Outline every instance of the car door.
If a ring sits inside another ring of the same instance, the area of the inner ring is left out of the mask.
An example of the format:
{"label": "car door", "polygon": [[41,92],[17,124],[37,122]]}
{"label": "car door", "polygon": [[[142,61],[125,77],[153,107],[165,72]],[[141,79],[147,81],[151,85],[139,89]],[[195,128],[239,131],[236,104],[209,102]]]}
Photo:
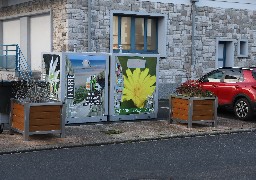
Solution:
{"label": "car door", "polygon": [[218,91],[219,105],[226,105],[231,104],[233,99],[237,93],[237,92],[240,87],[238,84],[240,82],[241,82],[243,77],[242,76],[241,70],[237,70],[231,69],[233,70],[226,71],[223,81],[224,82],[219,83],[218,87]]}
{"label": "car door", "polygon": [[215,70],[211,72],[204,76],[200,79],[200,84],[203,89],[210,91],[216,95],[217,96],[219,96],[219,92],[218,88],[220,84],[223,80],[224,76],[224,72],[220,70]]}

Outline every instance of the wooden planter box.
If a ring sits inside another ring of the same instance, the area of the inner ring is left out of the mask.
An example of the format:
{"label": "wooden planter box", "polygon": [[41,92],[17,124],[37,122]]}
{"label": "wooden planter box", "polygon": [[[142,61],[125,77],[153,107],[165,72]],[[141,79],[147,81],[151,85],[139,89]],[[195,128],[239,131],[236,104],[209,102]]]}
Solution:
{"label": "wooden planter box", "polygon": [[65,105],[61,102],[57,102],[35,103],[24,103],[17,100],[11,99],[11,103],[10,124],[10,131],[16,131],[23,134],[25,142],[27,141],[30,135],[34,134],[38,134],[59,133],[63,138],[65,135]]}
{"label": "wooden planter box", "polygon": [[193,127],[192,126],[192,123],[212,123],[213,126],[216,126],[218,101],[217,100],[217,96],[216,98],[212,97],[204,97],[200,98],[196,97],[185,97],[181,96],[171,95],[169,100],[170,106],[170,121],[172,120],[176,122],[183,123],[187,123],[189,128]]}

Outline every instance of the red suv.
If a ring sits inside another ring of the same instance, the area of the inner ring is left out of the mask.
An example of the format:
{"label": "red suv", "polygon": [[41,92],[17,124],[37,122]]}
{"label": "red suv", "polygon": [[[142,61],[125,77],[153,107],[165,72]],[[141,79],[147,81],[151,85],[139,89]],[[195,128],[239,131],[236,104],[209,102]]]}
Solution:
{"label": "red suv", "polygon": [[254,68],[220,68],[216,70],[210,72],[205,75],[199,79],[200,84],[203,89],[208,90],[214,93],[218,98],[218,102],[219,106],[227,106],[233,109],[234,112],[237,117],[242,120],[247,120],[252,116],[256,109],[256,67]]}

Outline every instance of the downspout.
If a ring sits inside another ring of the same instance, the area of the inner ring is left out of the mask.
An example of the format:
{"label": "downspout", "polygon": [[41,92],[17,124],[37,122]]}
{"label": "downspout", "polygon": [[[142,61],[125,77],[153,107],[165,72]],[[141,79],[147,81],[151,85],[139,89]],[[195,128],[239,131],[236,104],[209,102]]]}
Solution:
{"label": "downspout", "polygon": [[91,0],[88,0],[88,52],[91,52],[91,6],[92,8],[91,4]]}
{"label": "downspout", "polygon": [[3,46],[1,46],[3,43],[3,22],[4,21],[0,20],[0,36],[1,34],[0,39],[0,55],[2,55]]}
{"label": "downspout", "polygon": [[195,2],[199,2],[199,0],[191,0],[192,6],[191,5],[192,21],[192,37],[191,52],[191,65],[195,65],[196,64],[195,57],[195,23],[196,7]]}

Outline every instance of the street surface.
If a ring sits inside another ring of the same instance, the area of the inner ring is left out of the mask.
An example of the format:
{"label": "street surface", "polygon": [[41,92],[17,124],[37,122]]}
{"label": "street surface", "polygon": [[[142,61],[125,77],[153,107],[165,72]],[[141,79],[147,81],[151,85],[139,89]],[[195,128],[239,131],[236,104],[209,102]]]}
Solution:
{"label": "street surface", "polygon": [[256,147],[255,138],[256,132],[245,133],[221,135],[184,138],[179,138],[157,141],[141,142],[100,146],[80,147],[67,149],[47,150],[34,152],[0,155],[0,179],[9,180],[28,179],[61,179],[108,180],[131,179],[129,180],[154,179],[158,180],[163,179],[198,179],[235,179],[239,180],[244,179],[256,179]]}

